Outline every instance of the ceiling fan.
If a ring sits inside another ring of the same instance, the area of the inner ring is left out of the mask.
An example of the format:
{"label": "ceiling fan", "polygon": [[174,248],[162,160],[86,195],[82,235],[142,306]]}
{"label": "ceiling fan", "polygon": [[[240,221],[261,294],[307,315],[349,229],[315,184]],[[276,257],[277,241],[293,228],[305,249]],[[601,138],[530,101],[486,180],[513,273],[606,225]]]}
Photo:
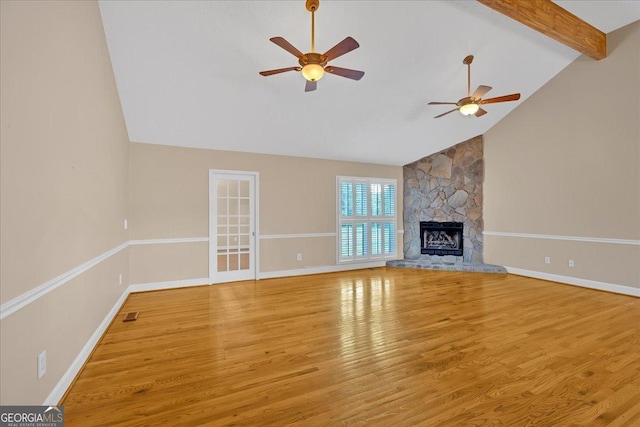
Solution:
{"label": "ceiling fan", "polygon": [[520,94],[518,93],[486,99],[481,99],[485,94],[493,88],[488,86],[480,85],[472,95],[471,93],[470,66],[473,60],[473,55],[469,55],[463,59],[463,64],[467,65],[468,71],[468,88],[467,97],[461,99],[457,102],[429,102],[428,105],[455,105],[456,108],[434,117],[435,118],[441,117],[457,110],[466,116],[473,115],[479,117],[487,113],[481,106],[485,104],[513,101],[520,99]]}
{"label": "ceiling fan", "polygon": [[311,13],[312,17],[311,24],[311,51],[308,53],[302,53],[282,37],[274,37],[269,40],[295,56],[298,60],[300,66],[296,66],[278,69],[269,70],[260,72],[261,75],[266,76],[277,74],[289,71],[300,71],[306,80],[305,92],[316,90],[317,86],[317,81],[323,76],[325,72],[355,80],[360,80],[363,76],[365,72],[328,65],[328,62],[341,56],[359,47],[358,42],[349,36],[323,54],[315,52],[315,12],[319,7],[319,0],[306,0],[306,7]]}

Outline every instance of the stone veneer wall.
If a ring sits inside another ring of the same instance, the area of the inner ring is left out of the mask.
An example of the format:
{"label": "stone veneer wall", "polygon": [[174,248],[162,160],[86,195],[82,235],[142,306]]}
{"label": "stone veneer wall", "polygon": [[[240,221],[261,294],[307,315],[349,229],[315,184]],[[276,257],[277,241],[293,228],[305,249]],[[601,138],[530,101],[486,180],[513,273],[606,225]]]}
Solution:
{"label": "stone veneer wall", "polygon": [[[482,136],[478,136],[445,150],[404,166],[404,259],[425,259],[458,262],[483,263],[483,228],[482,205],[483,199],[482,188],[484,177],[483,146]],[[419,221],[455,221],[464,223],[463,257],[421,255],[420,250]]]}

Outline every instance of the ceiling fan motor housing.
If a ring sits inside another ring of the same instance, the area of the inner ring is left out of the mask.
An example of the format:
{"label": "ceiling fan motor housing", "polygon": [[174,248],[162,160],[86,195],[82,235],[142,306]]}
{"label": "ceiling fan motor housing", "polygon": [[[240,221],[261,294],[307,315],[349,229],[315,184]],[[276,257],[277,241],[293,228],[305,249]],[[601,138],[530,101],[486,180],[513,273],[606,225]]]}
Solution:
{"label": "ceiling fan motor housing", "polygon": [[309,53],[305,53],[299,60],[300,65],[304,67],[305,65],[310,64],[316,64],[320,65],[324,67],[327,62],[327,58],[322,54],[315,52],[311,52]]}

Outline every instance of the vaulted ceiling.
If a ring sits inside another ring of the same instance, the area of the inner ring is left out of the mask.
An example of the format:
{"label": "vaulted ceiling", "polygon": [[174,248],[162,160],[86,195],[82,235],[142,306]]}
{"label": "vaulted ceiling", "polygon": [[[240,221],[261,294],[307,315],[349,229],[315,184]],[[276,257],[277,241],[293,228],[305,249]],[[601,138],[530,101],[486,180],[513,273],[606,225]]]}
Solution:
{"label": "vaulted ceiling", "polygon": [[[304,53],[310,50],[311,17],[303,0],[275,1],[99,1],[100,8],[130,140],[134,142],[399,165],[403,165],[487,131],[575,59],[580,53],[475,1],[352,1],[322,0],[316,16],[316,49],[322,53],[349,35],[357,40],[361,47],[333,61],[332,65],[366,71],[360,82],[326,74],[319,82],[317,91],[304,93],[305,79],[296,71],[264,77],[258,71],[297,65],[297,59],[268,40],[273,36],[282,36]],[[640,19],[640,1],[565,0],[556,3],[606,33]],[[481,117],[466,117],[456,112],[435,120],[434,116],[447,111],[447,106],[427,106],[428,101],[455,101],[467,95],[467,75],[462,60],[468,53],[475,56],[471,71],[471,90],[481,84],[494,87],[485,97],[521,92],[521,101],[487,105],[488,114]]]}

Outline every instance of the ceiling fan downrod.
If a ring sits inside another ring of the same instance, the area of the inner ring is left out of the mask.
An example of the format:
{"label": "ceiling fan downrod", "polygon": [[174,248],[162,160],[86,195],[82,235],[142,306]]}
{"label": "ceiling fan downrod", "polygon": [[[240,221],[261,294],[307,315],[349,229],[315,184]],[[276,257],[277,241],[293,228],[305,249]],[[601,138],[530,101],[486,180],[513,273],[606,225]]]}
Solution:
{"label": "ceiling fan downrod", "polygon": [[474,57],[472,56],[474,55],[469,55],[465,57],[463,61],[463,64],[467,65],[468,73],[468,97],[472,97],[471,96],[470,87],[471,89],[470,82],[470,65],[472,62]]}
{"label": "ceiling fan downrod", "polygon": [[310,11],[312,16],[311,21],[311,52],[314,53],[315,51],[315,12],[319,7],[319,0],[306,0],[306,8]]}

